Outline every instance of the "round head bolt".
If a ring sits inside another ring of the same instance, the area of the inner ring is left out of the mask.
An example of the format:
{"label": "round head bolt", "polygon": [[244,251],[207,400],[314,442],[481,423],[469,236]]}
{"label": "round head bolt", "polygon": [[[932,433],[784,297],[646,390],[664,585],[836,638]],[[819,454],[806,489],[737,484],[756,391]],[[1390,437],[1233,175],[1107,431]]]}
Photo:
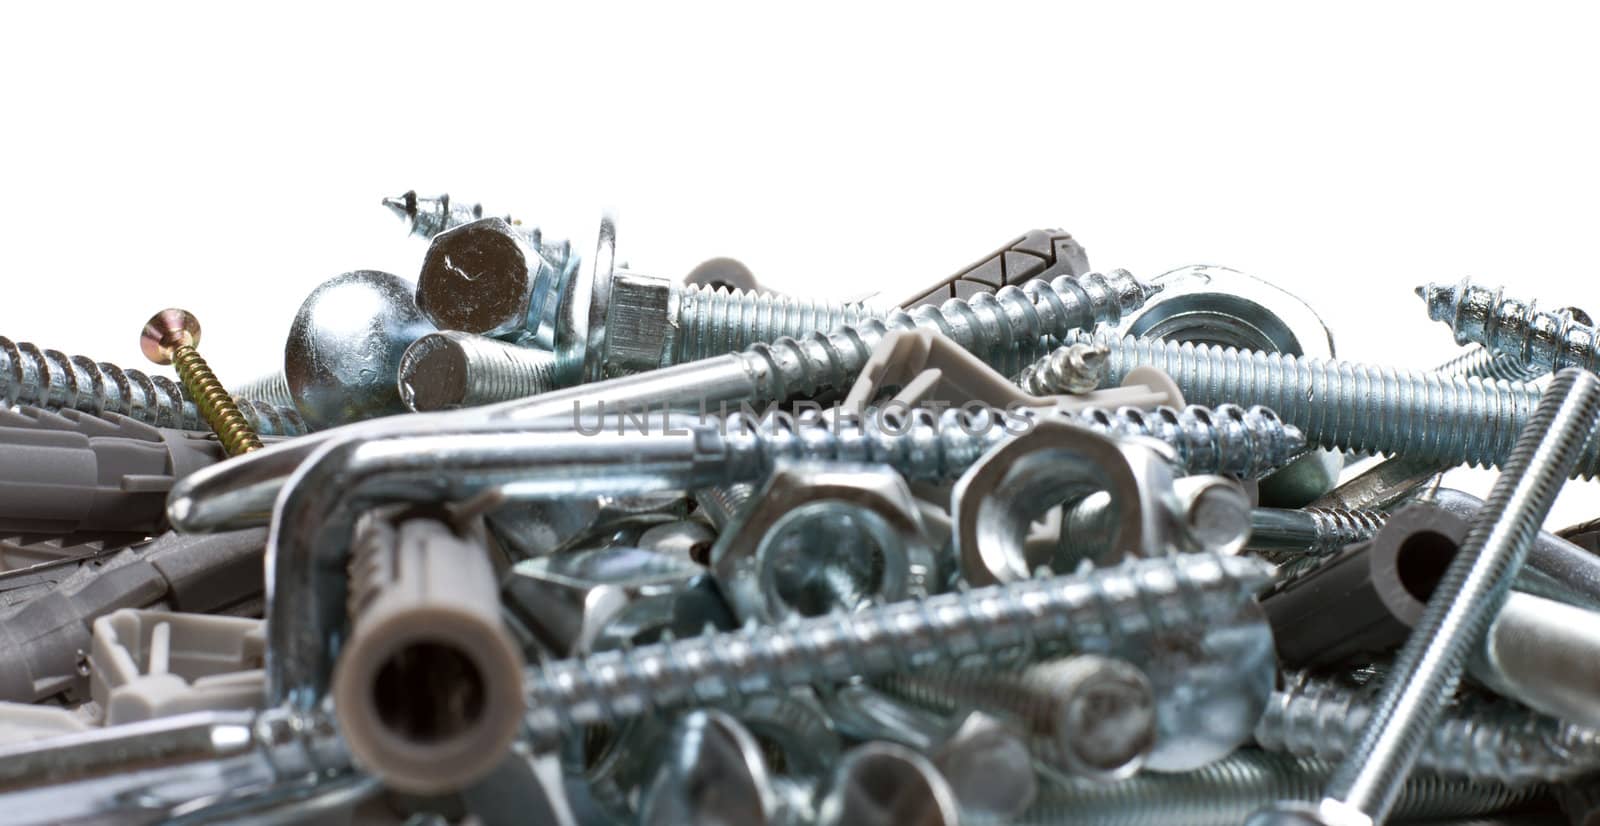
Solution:
{"label": "round head bolt", "polygon": [[169,308],[158,313],[147,322],[141,332],[140,343],[143,354],[151,361],[157,364],[171,364],[176,350],[182,346],[197,347],[200,341],[201,329],[196,317],[184,310]]}
{"label": "round head bolt", "polygon": [[939,771],[926,759],[906,747],[876,740],[860,746],[847,753],[833,775],[828,793],[819,801],[816,822],[820,826],[958,826],[960,819],[956,797]]}
{"label": "round head bolt", "polygon": [[567,277],[576,262],[567,255],[552,256],[538,244],[537,231],[532,236],[498,217],[469,222],[436,235],[430,244],[417,284],[417,303],[423,313],[441,328],[516,341],[533,341],[548,349],[553,345],[556,306]]}
{"label": "round head bolt", "polygon": [[365,419],[407,412],[397,389],[396,377],[402,356],[411,343],[434,329],[418,310],[409,283],[391,274],[375,271],[353,271],[324,282],[308,295],[295,317],[285,348],[285,377],[298,409],[311,427],[320,429]]}

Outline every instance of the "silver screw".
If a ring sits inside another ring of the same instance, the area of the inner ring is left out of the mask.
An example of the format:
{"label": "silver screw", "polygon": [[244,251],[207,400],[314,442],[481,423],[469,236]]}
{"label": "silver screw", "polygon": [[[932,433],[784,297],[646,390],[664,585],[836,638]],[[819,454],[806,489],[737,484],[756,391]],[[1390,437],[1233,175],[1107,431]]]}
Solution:
{"label": "silver screw", "polygon": [[398,384],[401,401],[414,410],[440,410],[475,406],[504,399],[535,395],[556,388],[555,356],[548,351],[521,347],[483,336],[457,331],[444,331],[421,336],[405,350],[398,367]]}
{"label": "silver screw", "polygon": [[1573,369],[1558,372],[1520,436],[1484,508],[1473,518],[1467,539],[1445,573],[1386,678],[1361,737],[1337,769],[1314,815],[1301,808],[1286,807],[1260,813],[1251,822],[1270,823],[1293,817],[1328,823],[1382,822],[1392,808],[1404,778],[1417,759],[1446,698],[1454,693],[1467,659],[1500,608],[1562,483],[1572,472],[1600,414],[1600,377]]}
{"label": "silver screw", "polygon": [[[1067,824],[1094,824],[1098,826],[1236,826],[1258,807],[1274,800],[1315,800],[1332,768],[1327,762],[1245,749],[1193,772],[1173,774],[1147,772],[1114,784],[1072,779],[1043,789],[1039,800],[1012,826],[1063,826]],[[1397,816],[1416,818],[1449,818],[1498,812],[1543,797],[1547,790],[1536,785],[1513,788],[1438,775],[1418,774],[1406,780],[1395,809]]]}
{"label": "silver screw", "polygon": [[1128,777],[1140,770],[1156,739],[1156,702],[1150,682],[1139,668],[1123,660],[1096,654],[1084,654],[1035,663],[1014,671],[968,670],[892,676],[882,683],[890,694],[946,712],[978,710],[999,714],[1020,721],[1032,735],[1031,743],[1039,757],[1054,767],[1073,775],[1104,781]]}
{"label": "silver screw", "polygon": [[[447,194],[431,197],[419,196],[415,190],[409,190],[403,194],[383,199],[382,205],[389,209],[399,218],[409,222],[410,235],[430,239],[441,232],[484,217],[484,207],[478,203],[462,203],[454,200]],[[512,224],[520,223],[506,215],[503,219]]]}
{"label": "silver screw", "polygon": [[[1557,782],[1593,773],[1600,765],[1600,732],[1544,715],[1507,700],[1462,699],[1446,709],[1428,734],[1416,764],[1424,769],[1479,781],[1521,786],[1533,782]],[[1339,760],[1347,757],[1373,713],[1372,692],[1330,679],[1297,672],[1285,675],[1284,687],[1274,693],[1254,731],[1257,742],[1265,749],[1326,760]]]}
{"label": "silver screw", "polygon": [[[187,391],[171,380],[80,356],[68,356],[56,350],[44,350],[29,342],[16,343],[0,335],[0,406],[26,405],[48,410],[72,409],[92,414],[117,413],[146,424],[195,431],[210,430]],[[251,428],[263,436],[296,436],[308,431],[298,411],[290,407],[277,407],[247,399],[238,404],[242,415]]]}
{"label": "silver screw", "polygon": [[1057,393],[1081,394],[1096,390],[1103,381],[1108,352],[1104,346],[1080,342],[1059,348],[1035,364],[1025,368],[1018,379],[1018,383],[1024,390],[1035,395],[1049,395]]}
{"label": "silver screw", "polygon": [[1319,508],[1309,507],[1301,509],[1256,508],[1251,515],[1251,533],[1246,547],[1261,554],[1270,561],[1279,562],[1307,557],[1324,557],[1337,552],[1348,545],[1371,539],[1382,526],[1387,515],[1379,511]]}
{"label": "silver screw", "polygon": [[1545,371],[1576,367],[1593,372],[1600,371],[1600,331],[1579,311],[1568,310],[1552,312],[1539,310],[1535,303],[1506,297],[1503,289],[1490,290],[1465,279],[1454,285],[1427,284],[1416,289],[1417,295],[1426,301],[1429,318],[1450,325],[1458,343],[1477,343],[1497,352],[1510,355],[1529,368]]}
{"label": "silver screw", "polygon": [[[1309,441],[1318,446],[1397,454],[1444,464],[1498,465],[1508,459],[1518,434],[1531,418],[1540,394],[1536,386],[1331,360],[1302,360],[1289,356],[1207,346],[1074,333],[1067,340],[1092,340],[1106,344],[1110,352],[1107,382],[1118,382],[1137,365],[1155,366],[1169,373],[1191,401],[1203,404],[1235,403],[1268,405],[1285,421],[1300,427]],[[1586,448],[1574,474],[1589,478],[1600,475],[1600,444]]]}
{"label": "silver screw", "polygon": [[1459,354],[1436,367],[1434,372],[1503,380],[1511,382],[1527,382],[1538,378],[1548,371],[1527,367],[1515,357],[1490,350],[1480,345],[1469,345]]}
{"label": "silver screw", "polygon": [[1265,563],[1248,558],[1199,553],[1166,558],[1133,560],[1113,568],[941,595],[792,622],[783,626],[759,626],[550,663],[530,670],[525,679],[526,729],[538,742],[549,741],[576,727],[623,720],[663,706],[708,702],[802,684],[879,677],[941,663],[955,664],[976,658],[999,659],[1006,653],[1055,643],[1074,650],[1108,643],[1111,638],[1209,622],[1233,614],[1270,580]]}

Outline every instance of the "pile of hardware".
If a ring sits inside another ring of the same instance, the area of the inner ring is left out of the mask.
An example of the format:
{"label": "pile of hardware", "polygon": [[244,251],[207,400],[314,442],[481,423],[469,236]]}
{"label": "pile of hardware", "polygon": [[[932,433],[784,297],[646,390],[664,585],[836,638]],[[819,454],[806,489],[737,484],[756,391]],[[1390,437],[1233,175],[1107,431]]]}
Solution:
{"label": "pile of hardware", "polygon": [[[1600,823],[1600,529],[1541,530],[1565,481],[1600,474],[1600,330],[1578,309],[1549,311],[1470,281],[1418,288],[1427,312],[1467,349],[1431,370],[1341,362],[1317,313],[1283,289],[1231,270],[1194,265],[1151,278],[1089,270],[1083,248],[1061,231],[1032,230],[918,295],[827,302],[762,290],[739,261],[715,258],[678,280],[619,265],[614,224],[604,219],[591,254],[472,204],[408,194],[385,201],[428,245],[415,283],[377,270],[344,273],[314,289],[289,327],[280,374],[224,383],[201,356],[199,322],[181,309],[158,312],[142,330],[143,351],[177,380],[0,338],[0,821],[15,823],[787,824],[945,826],[960,824],[1354,824],[1436,822]],[[1441,486],[1441,472],[1466,464],[1499,469],[1488,500]]]}

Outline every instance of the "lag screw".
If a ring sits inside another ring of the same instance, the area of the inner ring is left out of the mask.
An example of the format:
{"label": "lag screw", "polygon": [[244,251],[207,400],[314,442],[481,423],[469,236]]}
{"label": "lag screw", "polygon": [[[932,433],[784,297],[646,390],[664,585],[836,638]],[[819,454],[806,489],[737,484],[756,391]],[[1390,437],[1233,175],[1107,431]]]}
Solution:
{"label": "lag screw", "polygon": [[263,443],[197,350],[201,332],[198,320],[186,310],[169,308],[154,315],[143,327],[140,339],[141,348],[146,357],[156,364],[172,364],[184,387],[188,390],[204,420],[218,436],[227,455],[234,456],[262,449]]}

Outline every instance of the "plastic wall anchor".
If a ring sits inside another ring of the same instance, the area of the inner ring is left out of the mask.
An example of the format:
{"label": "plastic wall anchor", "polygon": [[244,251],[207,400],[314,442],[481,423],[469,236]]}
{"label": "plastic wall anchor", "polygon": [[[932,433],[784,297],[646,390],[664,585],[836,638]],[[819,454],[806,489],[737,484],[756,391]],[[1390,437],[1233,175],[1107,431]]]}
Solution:
{"label": "plastic wall anchor", "polygon": [[265,623],[261,620],[202,614],[123,609],[95,620],[90,658],[90,695],[103,711],[106,726],[204,710],[235,710],[260,708],[265,696],[262,663],[265,652]]}

